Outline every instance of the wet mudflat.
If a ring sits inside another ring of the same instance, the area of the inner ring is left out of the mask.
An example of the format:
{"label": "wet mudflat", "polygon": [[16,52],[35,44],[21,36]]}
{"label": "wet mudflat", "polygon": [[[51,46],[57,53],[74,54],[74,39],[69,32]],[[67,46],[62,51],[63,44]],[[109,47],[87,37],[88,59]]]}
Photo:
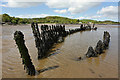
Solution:
{"label": "wet mudflat", "polygon": [[[64,42],[63,43],[55,44],[53,47],[53,48],[50,53],[52,55],[47,58],[40,60],[37,59],[37,48],[36,50],[34,39],[30,25],[19,25],[15,26],[3,26],[2,33],[2,74],[3,78],[48,78],[100,78],[98,77],[107,78],[114,78],[118,77],[118,28],[110,25],[107,26],[99,25],[97,31],[88,31],[78,32],[73,34],[66,37]],[[23,67],[19,52],[15,43],[13,39],[13,33],[17,30],[19,30],[23,32],[25,36],[26,44],[26,45],[28,49],[34,65],[35,65],[36,69],[40,71],[41,72],[39,75],[33,76],[28,76],[25,72],[23,68]],[[86,59],[81,61],[77,61],[77,58],[86,54],[88,47],[91,46],[95,47],[98,41],[98,40],[102,40],[104,31],[108,31],[109,32],[111,36],[111,40],[109,45],[109,49],[103,54],[102,53],[99,57]],[[80,27],[77,25],[67,25],[66,28],[67,30],[73,28]]]}

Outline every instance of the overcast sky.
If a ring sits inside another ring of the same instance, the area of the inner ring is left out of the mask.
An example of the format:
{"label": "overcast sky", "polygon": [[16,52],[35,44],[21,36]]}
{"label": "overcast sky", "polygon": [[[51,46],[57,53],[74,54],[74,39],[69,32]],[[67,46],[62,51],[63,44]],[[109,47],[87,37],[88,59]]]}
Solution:
{"label": "overcast sky", "polygon": [[3,0],[2,4],[0,4],[0,5],[2,8],[2,13],[6,13],[10,15],[11,16],[19,17],[24,18],[37,18],[49,16],[60,16],[67,17],[75,19],[86,19],[103,20],[109,20],[118,21],[118,2],[105,2],[105,0],[100,0],[100,2],[97,1],[99,0],[82,0],[86,2],[82,2],[79,0],[46,0],[42,1],[44,0],[38,0],[40,1],[35,0],[33,0],[37,2],[34,2],[31,0],[31,2],[30,2],[26,0],[25,1],[27,2],[23,2],[20,0]]}

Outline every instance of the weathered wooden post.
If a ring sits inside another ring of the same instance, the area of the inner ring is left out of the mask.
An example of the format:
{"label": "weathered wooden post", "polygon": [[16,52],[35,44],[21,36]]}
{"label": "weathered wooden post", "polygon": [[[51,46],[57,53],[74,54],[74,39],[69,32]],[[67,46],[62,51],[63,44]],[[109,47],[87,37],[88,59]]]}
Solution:
{"label": "weathered wooden post", "polygon": [[100,39],[98,42],[95,48],[95,50],[90,46],[87,53],[86,52],[86,57],[89,57],[87,58],[92,57],[96,57],[98,53],[99,54],[103,53],[103,50],[106,50],[108,48],[110,40],[110,36],[109,32],[105,31],[104,32],[103,39],[103,43]]}
{"label": "weathered wooden post", "polygon": [[109,32],[105,31],[104,30],[103,41],[104,45],[104,49],[107,49],[109,45],[110,40],[110,36]]}
{"label": "weathered wooden post", "polygon": [[87,54],[86,52],[86,57],[89,57],[87,58],[92,57],[97,57],[98,56],[94,49],[92,49],[94,48],[90,46],[88,49]]}
{"label": "weathered wooden post", "polygon": [[41,47],[41,43],[39,42],[42,42],[40,38],[40,34],[37,22],[35,27],[34,21],[32,24],[31,22],[31,26],[35,40],[36,47],[38,51],[38,58],[41,58],[42,54],[42,51],[40,45]]}
{"label": "weathered wooden post", "polygon": [[81,23],[80,30],[84,30],[84,25],[82,24]]}
{"label": "weathered wooden post", "polygon": [[95,23],[93,23],[93,29],[95,27]]}
{"label": "weathered wooden post", "polygon": [[27,47],[25,46],[25,42],[23,33],[19,31],[16,31],[14,34],[14,39],[18,47],[19,51],[21,55],[22,61],[24,65],[24,69],[26,69],[26,72],[29,74],[27,75],[32,75],[30,76],[35,75],[35,68],[30,58]]}
{"label": "weathered wooden post", "polygon": [[40,38],[40,34],[37,22],[36,25],[36,29],[38,37]]}
{"label": "weathered wooden post", "polygon": [[104,45],[102,41],[100,40],[99,40],[95,48],[95,52],[98,54],[101,54],[102,53],[104,49]]}
{"label": "weathered wooden post", "polygon": [[64,41],[64,38],[62,37],[68,36],[66,35],[70,34],[80,31],[80,28],[76,29],[73,29],[68,32],[69,31],[65,31],[65,25],[61,26],[63,25],[54,25],[50,26],[46,25],[41,25],[41,34],[39,31],[38,25],[36,22],[36,26],[33,22],[31,25],[33,32],[35,40],[36,46],[36,47],[38,50],[38,59],[40,59],[46,57],[47,55],[48,50],[49,50],[54,43],[60,43]]}

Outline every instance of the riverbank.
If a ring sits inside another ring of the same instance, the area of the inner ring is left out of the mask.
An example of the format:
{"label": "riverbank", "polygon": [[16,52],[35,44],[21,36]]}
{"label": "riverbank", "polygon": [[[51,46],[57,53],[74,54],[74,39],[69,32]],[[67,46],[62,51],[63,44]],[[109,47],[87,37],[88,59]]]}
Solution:
{"label": "riverbank", "polygon": [[[111,24],[113,25],[109,24],[95,24],[95,27],[120,27],[120,25],[118,24]],[[66,26],[70,27],[68,26],[80,27],[81,24],[60,24],[60,25],[67,25],[65,26],[68,27]],[[8,26],[24,26],[28,25],[31,26],[31,24],[26,24],[14,25],[9,25],[5,24],[7,25],[1,25],[5,27]],[[54,23],[42,23],[40,24],[40,23],[37,25],[59,25]]]}

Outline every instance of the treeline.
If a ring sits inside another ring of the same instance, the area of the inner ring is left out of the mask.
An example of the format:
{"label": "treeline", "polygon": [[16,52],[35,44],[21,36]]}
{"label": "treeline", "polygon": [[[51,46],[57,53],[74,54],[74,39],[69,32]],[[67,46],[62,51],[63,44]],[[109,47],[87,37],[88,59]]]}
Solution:
{"label": "treeline", "polygon": [[0,17],[2,17],[1,21],[0,19],[0,22],[2,22],[2,24],[30,24],[31,22],[44,23],[50,23],[65,24],[73,24],[86,23],[93,22],[91,23],[102,24],[118,24],[118,22],[110,21],[100,21],[85,19],[80,20],[78,19],[71,19],[66,17],[54,16],[50,16],[43,18],[24,18],[12,17],[7,14],[4,14],[0,15]]}
{"label": "treeline", "polygon": [[83,19],[81,20],[79,21],[83,23],[93,22],[91,23],[102,24],[120,24],[120,22],[110,21],[111,20],[100,21],[87,19]]}
{"label": "treeline", "polygon": [[29,19],[26,18],[22,19],[24,18],[12,17],[7,14],[3,14],[1,15],[0,16],[2,16],[2,23],[5,24],[5,23],[10,24],[29,24],[30,23]]}

